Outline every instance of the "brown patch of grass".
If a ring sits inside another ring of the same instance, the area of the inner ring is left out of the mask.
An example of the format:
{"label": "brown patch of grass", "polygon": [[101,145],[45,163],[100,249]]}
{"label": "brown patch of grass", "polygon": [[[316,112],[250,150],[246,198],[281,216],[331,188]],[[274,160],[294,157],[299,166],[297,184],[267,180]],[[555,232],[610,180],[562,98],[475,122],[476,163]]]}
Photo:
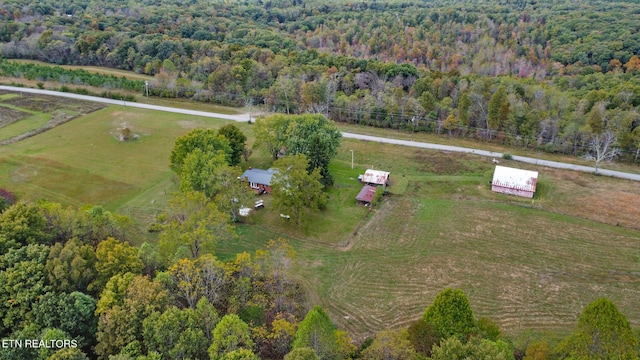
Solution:
{"label": "brown patch of grass", "polygon": [[56,110],[63,109],[80,113],[88,113],[104,107],[102,104],[95,102],[90,102],[74,99],[61,97],[57,97],[35,94],[23,93],[22,96],[6,100],[3,102],[20,108],[43,113],[50,113]]}
{"label": "brown patch of grass", "polygon": [[29,117],[31,114],[18,110],[0,106],[0,128],[4,127],[23,119]]}

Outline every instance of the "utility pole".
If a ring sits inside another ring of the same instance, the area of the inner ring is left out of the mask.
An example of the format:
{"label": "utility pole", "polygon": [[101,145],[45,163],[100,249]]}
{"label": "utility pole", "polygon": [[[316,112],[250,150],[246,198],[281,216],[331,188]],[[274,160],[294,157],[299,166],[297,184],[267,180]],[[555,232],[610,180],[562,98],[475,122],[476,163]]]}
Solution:
{"label": "utility pole", "polygon": [[351,151],[351,169],[354,169],[354,152],[353,150],[349,150]]}

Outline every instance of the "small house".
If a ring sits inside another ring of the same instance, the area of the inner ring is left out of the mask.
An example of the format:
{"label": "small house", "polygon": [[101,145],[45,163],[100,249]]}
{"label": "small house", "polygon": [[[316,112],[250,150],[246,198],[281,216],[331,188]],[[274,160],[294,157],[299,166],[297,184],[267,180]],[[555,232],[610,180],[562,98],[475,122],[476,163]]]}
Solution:
{"label": "small house", "polygon": [[271,193],[272,190],[271,183],[273,175],[279,170],[271,168],[266,170],[250,168],[241,175],[240,179],[248,182],[251,189],[255,190],[260,194],[267,193]]}
{"label": "small house", "polygon": [[368,168],[362,177],[360,181],[366,184],[377,186],[377,185],[388,186],[390,185],[390,173],[384,171],[369,169]]}
{"label": "small house", "polygon": [[539,172],[512,168],[501,166],[496,166],[492,182],[492,191],[507,194],[530,198],[532,198],[536,190],[538,175]]}
{"label": "small house", "polygon": [[360,192],[359,193],[356,197],[356,200],[360,203],[366,205],[370,204],[373,200],[375,196],[376,191],[377,187],[369,185],[364,185]]}

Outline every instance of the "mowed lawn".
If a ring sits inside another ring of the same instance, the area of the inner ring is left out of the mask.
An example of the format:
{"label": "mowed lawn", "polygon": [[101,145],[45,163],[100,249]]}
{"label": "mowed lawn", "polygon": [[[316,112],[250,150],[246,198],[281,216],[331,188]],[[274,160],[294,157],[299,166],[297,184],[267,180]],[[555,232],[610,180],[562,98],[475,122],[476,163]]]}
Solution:
{"label": "mowed lawn", "polygon": [[[115,106],[111,106],[73,120],[36,136],[0,148],[0,186],[15,192],[28,199],[44,199],[78,207],[87,204],[101,205],[110,210],[134,217],[141,217],[146,220],[162,209],[171,193],[177,189],[172,173],[169,168],[169,156],[176,138],[195,128],[217,128],[228,121]],[[123,142],[118,139],[119,129],[127,125],[134,133],[139,135],[139,139]]]}
{"label": "mowed lawn", "polygon": [[[353,205],[359,186],[352,176],[371,166],[392,171],[391,193],[380,207],[369,214],[343,206],[366,220],[356,234],[337,236],[339,227],[349,221],[355,226],[363,223],[332,215],[327,221],[333,221],[334,229],[323,229],[328,235],[321,241],[290,232],[285,220],[271,219],[282,226],[279,232],[271,222],[240,227],[240,239],[219,246],[219,255],[225,258],[242,249],[251,252],[266,245],[268,239],[282,236],[290,239],[297,251],[297,275],[312,293],[312,301],[326,308],[336,323],[357,338],[362,339],[388,327],[405,327],[418,318],[439,292],[448,287],[459,287],[467,293],[477,317],[487,317],[497,322],[505,332],[512,335],[528,330],[558,334],[571,331],[584,305],[603,295],[614,301],[635,327],[640,326],[640,311],[637,300],[640,296],[640,208],[640,183],[591,175],[530,166],[508,161],[502,164],[540,171],[539,191],[533,200],[492,193],[489,186],[494,166],[490,159],[468,155],[419,150],[354,140],[343,140],[339,155],[331,165],[339,185],[350,188],[349,200]],[[350,171],[351,150],[354,150],[355,172]]]}

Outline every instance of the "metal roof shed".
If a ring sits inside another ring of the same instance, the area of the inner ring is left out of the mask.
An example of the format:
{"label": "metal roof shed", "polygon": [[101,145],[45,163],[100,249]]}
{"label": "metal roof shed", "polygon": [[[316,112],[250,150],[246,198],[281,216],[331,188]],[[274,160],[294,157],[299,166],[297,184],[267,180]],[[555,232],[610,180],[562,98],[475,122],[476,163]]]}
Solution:
{"label": "metal roof shed", "polygon": [[372,202],[376,192],[376,187],[368,185],[364,185],[360,192],[359,193],[356,197],[356,200],[360,202],[366,203],[370,203]]}
{"label": "metal roof shed", "polygon": [[538,178],[538,172],[500,166],[496,166],[492,182],[492,191],[507,194],[530,198],[532,198],[535,192]]}

